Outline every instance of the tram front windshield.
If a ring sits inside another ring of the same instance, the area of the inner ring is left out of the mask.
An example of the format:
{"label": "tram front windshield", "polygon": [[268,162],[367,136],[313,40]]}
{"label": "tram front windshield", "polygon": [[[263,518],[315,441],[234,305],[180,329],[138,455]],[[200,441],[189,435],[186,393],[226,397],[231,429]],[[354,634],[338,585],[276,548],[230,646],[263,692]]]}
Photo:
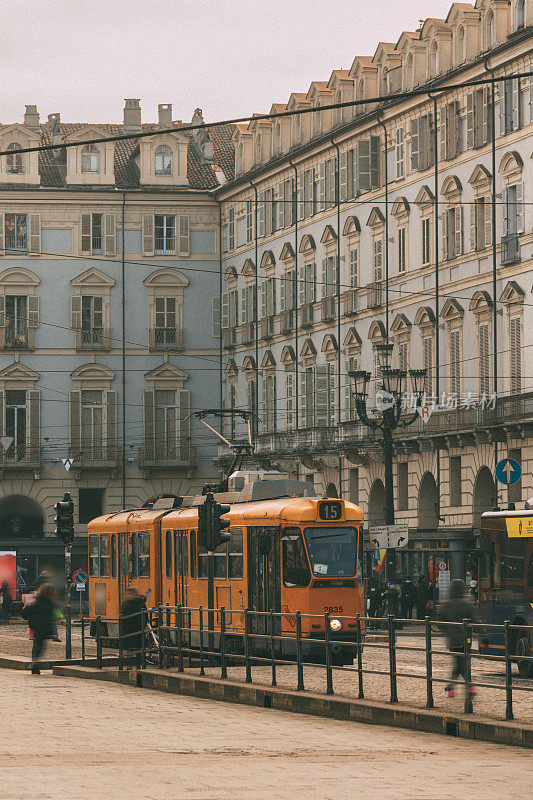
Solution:
{"label": "tram front windshield", "polygon": [[353,577],[356,573],[357,536],[357,530],[352,527],[335,528],[331,527],[308,527],[304,531],[314,577]]}

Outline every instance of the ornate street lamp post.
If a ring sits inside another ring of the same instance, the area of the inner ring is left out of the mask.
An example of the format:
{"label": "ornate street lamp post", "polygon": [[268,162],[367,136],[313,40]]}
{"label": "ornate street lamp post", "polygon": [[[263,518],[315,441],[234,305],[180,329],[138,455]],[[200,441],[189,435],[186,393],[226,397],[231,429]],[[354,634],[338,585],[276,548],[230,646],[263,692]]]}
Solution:
{"label": "ornate street lamp post", "polygon": [[[423,395],[423,387],[426,370],[411,370],[407,371],[390,368],[390,362],[393,346],[388,344],[377,345],[379,365],[379,375],[375,376],[376,384],[376,405],[380,416],[370,417],[367,411],[368,389],[372,373],[362,370],[352,371],[348,373],[354,384],[355,407],[359,418],[369,428],[381,431],[385,473],[385,524],[389,525],[394,524],[393,461],[393,431],[399,427],[408,427],[416,420]],[[402,397],[407,389],[407,374],[411,380],[411,391],[415,401],[414,411],[407,413],[404,417],[402,406]],[[382,382],[379,389],[377,383]]]}

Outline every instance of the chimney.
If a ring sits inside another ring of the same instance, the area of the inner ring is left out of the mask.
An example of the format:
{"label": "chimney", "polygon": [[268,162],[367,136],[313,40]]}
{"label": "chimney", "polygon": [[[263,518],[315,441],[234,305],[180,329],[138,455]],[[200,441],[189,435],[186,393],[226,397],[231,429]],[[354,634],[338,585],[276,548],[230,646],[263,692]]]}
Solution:
{"label": "chimney", "polygon": [[124,116],[123,129],[124,127],[124,133],[141,133],[141,116],[140,99],[125,99]]}
{"label": "chimney", "polygon": [[33,130],[39,130],[40,117],[36,105],[25,105],[24,126]]}
{"label": "chimney", "polygon": [[168,128],[172,126],[172,104],[158,104],[158,121],[159,127]]}

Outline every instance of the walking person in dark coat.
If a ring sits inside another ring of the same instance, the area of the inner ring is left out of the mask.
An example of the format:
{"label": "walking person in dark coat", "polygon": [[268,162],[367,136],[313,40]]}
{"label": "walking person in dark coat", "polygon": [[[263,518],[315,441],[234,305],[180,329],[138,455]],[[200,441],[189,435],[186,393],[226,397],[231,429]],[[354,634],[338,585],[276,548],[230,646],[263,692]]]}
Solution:
{"label": "walking person in dark coat", "polygon": [[9,584],[6,580],[0,585],[0,596],[1,600],[0,605],[0,623],[9,623],[10,616],[13,600]]}
{"label": "walking person in dark coat", "polygon": [[35,602],[23,608],[22,615],[28,622],[29,627],[33,634],[32,661],[32,674],[40,674],[39,660],[44,651],[46,641],[54,638],[56,634],[55,613],[57,597],[57,591],[54,585],[50,583],[44,583],[38,588],[35,598]]}
{"label": "walking person in dark coat", "polygon": [[414,585],[408,577],[401,583],[401,597],[400,601],[401,607],[401,616],[405,619],[412,619],[413,615],[413,608],[415,604],[417,596],[417,591]]}
{"label": "walking person in dark coat", "polygon": [[135,651],[136,666],[140,666],[141,660],[142,639],[144,627],[143,618],[140,612],[146,609],[146,596],[140,595],[135,587],[130,587],[125,590],[124,599],[120,608],[120,616],[125,618],[121,620],[121,635],[123,638],[123,646],[124,650]]}
{"label": "walking person in dark coat", "polygon": [[[462,623],[465,619],[475,624],[480,622],[475,606],[467,596],[465,583],[460,579],[455,579],[451,582],[449,594],[440,611],[439,618],[440,623]],[[463,677],[465,684],[465,691],[471,696],[476,694],[475,686],[468,682],[466,675],[464,629],[462,625],[439,625],[446,635],[448,648],[454,655],[454,662],[450,682],[444,689],[449,697],[455,697],[455,684],[459,677]],[[482,642],[486,641],[486,633],[482,630],[481,635]]]}
{"label": "walking person in dark coat", "polygon": [[422,575],[420,575],[417,580],[415,585],[416,593],[416,609],[417,619],[424,619],[426,615],[426,605],[428,597],[428,593],[426,581]]}

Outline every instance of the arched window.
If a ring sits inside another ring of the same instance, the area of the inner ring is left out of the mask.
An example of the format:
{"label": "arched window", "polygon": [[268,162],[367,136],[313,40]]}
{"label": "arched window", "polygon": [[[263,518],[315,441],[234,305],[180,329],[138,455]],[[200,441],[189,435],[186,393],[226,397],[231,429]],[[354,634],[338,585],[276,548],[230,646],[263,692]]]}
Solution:
{"label": "arched window", "polygon": [[429,63],[429,77],[435,77],[438,73],[438,47],[437,42],[433,42],[431,46],[430,52]]}
{"label": "arched window", "polygon": [[[7,172],[13,174],[20,174],[24,172],[23,154],[19,153],[14,153],[6,156],[7,168]],[[16,150],[21,148],[20,144],[16,142],[12,142],[7,148],[7,150]]]}
{"label": "arched window", "polygon": [[388,71],[386,66],[384,66],[382,70],[381,83],[381,93],[383,94],[387,94],[388,92]]}
{"label": "arched window", "polygon": [[259,132],[259,134],[257,134],[256,143],[256,155],[255,162],[257,163],[261,163],[263,155],[262,150],[262,136]]}
{"label": "arched window", "polygon": [[94,144],[89,144],[82,148],[82,173],[99,173],[99,165],[100,157],[98,148]]}
{"label": "arched window", "polygon": [[410,89],[414,84],[414,58],[412,52],[408,57],[407,61],[405,79],[405,88]]}
{"label": "arched window", "polygon": [[172,175],[172,150],[167,145],[159,145],[155,152],[155,173],[159,175]]}
{"label": "arched window", "polygon": [[494,19],[494,15],[492,11],[489,11],[486,20],[486,36],[487,48],[493,47],[495,43]]}
{"label": "arched window", "polygon": [[275,130],[275,144],[276,154],[281,154],[282,148],[281,123],[277,123]]}
{"label": "arched window", "polygon": [[525,0],[516,0],[515,4],[514,15],[514,31],[524,27],[525,23]]}

